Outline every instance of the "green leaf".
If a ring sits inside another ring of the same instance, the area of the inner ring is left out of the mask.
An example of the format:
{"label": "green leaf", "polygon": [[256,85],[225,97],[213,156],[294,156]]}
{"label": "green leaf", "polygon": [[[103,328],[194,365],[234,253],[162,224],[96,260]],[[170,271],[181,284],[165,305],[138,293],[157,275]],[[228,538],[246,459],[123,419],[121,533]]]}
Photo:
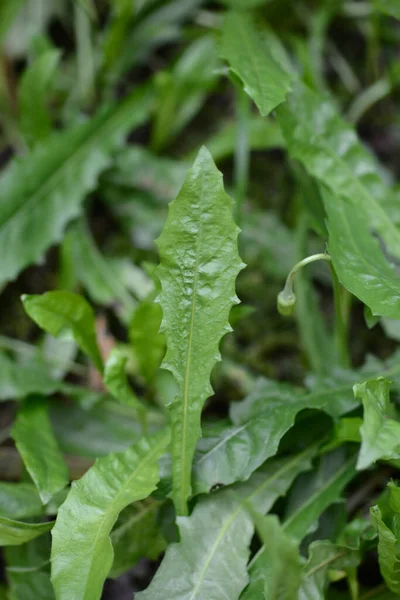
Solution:
{"label": "green leaf", "polygon": [[39,295],[24,295],[22,299],[25,311],[41,328],[56,337],[67,330],[71,332],[76,342],[83,351],[90,356],[98,370],[102,373],[103,367],[102,360],[96,339],[94,311],[83,297],[73,293],[64,291],[52,291]]}
{"label": "green leaf", "polygon": [[296,540],[301,541],[317,521],[319,517],[329,505],[340,499],[342,491],[356,474],[355,465],[356,461],[355,457],[344,458],[343,447],[328,454],[322,456],[317,469],[299,479],[291,492],[283,526],[286,533]]}
{"label": "green leaf", "polygon": [[251,519],[240,500],[247,499],[256,509],[264,514],[268,512],[278,497],[285,494],[296,476],[301,472],[310,468],[310,459],[315,450],[309,449],[293,457],[268,461],[247,483],[202,497],[196,505],[190,517],[178,517],[177,521],[180,532],[180,542],[169,546],[160,567],[150,585],[145,591],[137,594],[137,600],[198,600],[208,598],[215,600],[235,600],[247,582],[246,566],[249,554],[248,548],[254,529]]}
{"label": "green leaf", "polygon": [[162,319],[162,312],[159,304],[154,302],[154,292],[142,300],[136,309],[129,327],[129,339],[135,351],[138,363],[140,373],[148,384],[153,383],[165,352],[165,336],[159,332]]}
{"label": "green leaf", "polygon": [[69,479],[68,469],[53,433],[48,413],[48,404],[45,399],[38,397],[30,397],[21,405],[12,429],[12,436],[26,468],[37,488],[43,503],[47,504],[55,494],[67,486]]}
{"label": "green leaf", "polygon": [[29,360],[22,363],[15,361],[4,354],[0,353],[0,400],[21,399],[31,394],[37,394],[50,395],[57,391],[68,391],[68,385],[53,378],[50,373],[48,366],[34,359]]}
{"label": "green leaf", "polygon": [[400,20],[400,7],[397,0],[373,0],[374,5],[377,10],[383,13],[391,16]]}
{"label": "green leaf", "polygon": [[330,570],[344,571],[354,569],[359,565],[360,557],[358,550],[334,544],[329,541],[318,541],[311,544],[309,550],[309,558],[307,563],[304,568],[303,581],[299,593],[298,600],[325,600],[326,596],[326,592],[329,582],[328,574]]}
{"label": "green leaf", "polygon": [[389,482],[388,489],[388,497],[383,500],[377,505],[371,508],[371,520],[378,533],[378,554],[380,569],[383,577],[389,589],[397,595],[400,595],[400,561],[399,546],[400,534],[398,526],[398,519],[400,511],[400,488]]}
{"label": "green leaf", "polygon": [[212,394],[210,379],[211,370],[220,357],[218,346],[222,336],[231,329],[229,322],[229,313],[232,305],[238,302],[235,292],[235,280],[238,273],[243,267],[237,248],[238,228],[232,219],[232,201],[223,190],[222,176],[216,168],[208,151],[202,148],[177,198],[171,203],[165,228],[158,241],[160,253],[160,265],[155,271],[161,283],[161,292],[158,299],[163,311],[162,330],[166,334],[167,350],[162,366],[172,372],[179,386],[179,393],[167,407],[171,417],[173,470],[173,498],[178,514],[187,514],[187,499],[190,494],[191,467],[196,443],[201,434],[200,425],[201,410],[205,400]]}
{"label": "green leaf", "polygon": [[160,529],[158,521],[160,503],[150,498],[141,503],[136,503],[123,510],[111,534],[111,538],[114,554],[114,558],[111,573],[111,577],[117,577],[134,566],[138,561],[144,557],[154,560],[165,550],[167,543]]}
{"label": "green leaf", "polygon": [[0,517],[0,546],[11,546],[24,544],[45,533],[51,530],[54,524],[54,521],[41,523],[28,523],[10,519],[4,517]]}
{"label": "green leaf", "polygon": [[51,600],[55,600],[54,591],[50,579],[50,534],[42,536],[22,545],[5,548],[6,570],[6,575],[10,591],[9,600]]}
{"label": "green leaf", "polygon": [[47,94],[57,69],[61,55],[59,50],[54,49],[50,49],[45,51],[30,64],[25,70],[22,75],[19,88],[20,124],[21,130],[29,146],[48,137],[51,131],[51,122],[47,105]]}
{"label": "green leaf", "polygon": [[90,297],[96,303],[109,306],[117,303],[117,310],[123,319],[129,319],[135,307],[135,301],[122,281],[118,273],[109,260],[101,254],[95,243],[85,222],[81,220],[70,228],[63,242],[63,257],[65,261],[70,263],[70,267],[78,279],[87,290]]}
{"label": "green leaf", "polygon": [[248,587],[242,595],[240,600],[249,600],[263,597],[279,600],[297,600],[301,579],[301,561],[297,544],[284,532],[278,519],[275,515],[263,516],[247,502],[246,507],[249,511],[256,526],[257,531],[265,549],[260,558],[260,578],[252,579]]}
{"label": "green leaf", "polygon": [[124,355],[120,348],[117,347],[112,350],[107,359],[104,371],[104,383],[112,395],[121,403],[136,408],[141,417],[144,418],[146,410],[145,405],[141,402],[132,389],[129,383],[126,373],[126,367],[128,360],[127,356]]}
{"label": "green leaf", "polygon": [[391,215],[390,210],[394,203],[393,195],[380,178],[375,160],[360,143],[353,128],[343,121],[330,101],[325,100],[301,84],[297,84],[286,104],[278,109],[278,115],[287,144],[290,155],[301,162],[307,171],[319,181],[328,219],[329,249],[335,269],[342,284],[368,306],[374,314],[395,318],[400,318],[400,303],[398,299],[398,267],[400,263],[400,234]]}
{"label": "green leaf", "polygon": [[59,510],[57,520],[53,532],[52,559],[52,581],[58,600],[69,599],[96,600],[100,598],[104,582],[112,566],[113,554],[110,532],[119,514],[128,504],[147,497],[155,488],[159,479],[157,462],[169,442],[169,431],[150,438],[143,438],[136,444],[118,454],[112,454],[97,460],[94,466],[88,470],[80,480],[72,484],[71,490],[66,500]]}
{"label": "green leaf", "polygon": [[39,495],[34,485],[27,483],[19,483],[0,482],[0,515],[7,518],[18,519],[39,516],[44,513],[44,508]]}
{"label": "green leaf", "polygon": [[86,194],[95,188],[99,174],[109,165],[111,153],[119,144],[122,137],[145,120],[151,108],[151,96],[148,88],[141,88],[116,107],[72,129],[55,133],[23,160],[15,160],[4,173],[0,181],[0,253],[4,258],[0,275],[0,285],[14,278],[27,265],[37,262],[49,246],[59,240],[67,223],[79,213]]}
{"label": "green leaf", "polygon": [[263,38],[249,15],[245,13],[232,13],[226,15],[222,29],[221,55],[228,61],[231,71],[242,81],[244,90],[254,101],[263,116],[267,115],[286,99],[287,94],[291,88],[291,76],[279,64],[275,54],[271,51],[270,46]]}
{"label": "green leaf", "polygon": [[3,42],[4,38],[8,32],[9,28],[16,17],[19,11],[22,4],[22,0],[5,0],[0,7],[0,45],[3,46]]}
{"label": "green leaf", "polygon": [[379,459],[400,459],[400,423],[390,416],[391,410],[389,390],[390,390],[390,382],[381,377],[375,380],[370,380],[354,386],[354,392],[356,397],[361,399],[364,407],[364,416],[363,423],[360,429],[361,437],[361,446],[357,464],[358,469],[365,469]]}

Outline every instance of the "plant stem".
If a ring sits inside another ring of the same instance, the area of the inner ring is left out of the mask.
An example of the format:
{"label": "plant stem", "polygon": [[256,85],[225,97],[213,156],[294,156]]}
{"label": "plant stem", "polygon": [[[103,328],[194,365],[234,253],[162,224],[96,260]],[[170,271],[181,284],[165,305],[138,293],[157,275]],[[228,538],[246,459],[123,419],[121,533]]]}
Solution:
{"label": "plant stem", "polygon": [[330,265],[333,283],[335,314],[335,343],[341,366],[348,367],[350,364],[348,349],[348,311],[345,319],[342,301],[341,286],[332,263]]}
{"label": "plant stem", "polygon": [[248,189],[249,167],[250,158],[249,135],[249,127],[251,108],[251,104],[250,99],[247,94],[243,91],[241,87],[237,86],[236,91],[237,130],[236,140],[234,172],[235,180],[236,214],[236,223],[241,227],[242,219],[243,205]]}
{"label": "plant stem", "polygon": [[331,261],[331,257],[326,253],[316,253],[318,254],[311,255],[300,261],[292,268],[287,277],[285,285],[283,291],[286,294],[293,294],[293,282],[295,274],[301,269],[311,263],[315,262],[319,260],[325,260],[329,262]]}

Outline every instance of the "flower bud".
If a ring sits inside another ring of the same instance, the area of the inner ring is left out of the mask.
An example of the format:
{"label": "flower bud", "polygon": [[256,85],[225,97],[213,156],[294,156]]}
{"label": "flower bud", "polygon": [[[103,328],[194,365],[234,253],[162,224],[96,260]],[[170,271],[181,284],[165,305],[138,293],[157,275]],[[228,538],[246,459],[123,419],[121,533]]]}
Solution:
{"label": "flower bud", "polygon": [[277,308],[279,313],[284,316],[288,316],[292,314],[294,310],[296,302],[296,297],[294,293],[288,293],[283,290],[278,294],[277,301]]}

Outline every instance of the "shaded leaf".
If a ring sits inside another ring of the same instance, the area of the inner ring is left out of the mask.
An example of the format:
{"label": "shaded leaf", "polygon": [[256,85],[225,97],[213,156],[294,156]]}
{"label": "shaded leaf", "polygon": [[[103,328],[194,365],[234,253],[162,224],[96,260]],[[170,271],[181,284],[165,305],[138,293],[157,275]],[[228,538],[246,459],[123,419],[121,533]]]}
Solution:
{"label": "shaded leaf", "polygon": [[60,60],[60,51],[56,49],[48,49],[35,59],[25,70],[22,75],[20,82],[19,89],[20,125],[22,133],[30,146],[39,141],[43,140],[49,136],[51,132],[51,122],[47,105],[47,94]]}
{"label": "shaded leaf", "polygon": [[400,20],[400,6],[396,0],[373,0],[374,5],[376,9],[383,13],[391,16]]}
{"label": "shaded leaf", "polygon": [[59,240],[65,226],[71,219],[79,214],[85,195],[95,188],[98,175],[109,165],[111,153],[120,142],[122,136],[145,120],[151,107],[149,92],[148,88],[136,91],[117,107],[98,115],[88,122],[70,130],[54,133],[43,146],[39,146],[23,160],[15,160],[2,176],[0,186],[0,253],[4,257],[0,277],[0,285],[14,278],[27,265],[37,262],[48,247]]}
{"label": "shaded leaf", "polygon": [[48,404],[45,399],[38,397],[30,397],[21,405],[12,429],[12,435],[19,453],[27,470],[38,490],[43,504],[47,504],[55,494],[67,486],[69,479],[68,469],[53,433],[48,413]]}
{"label": "shaded leaf", "polygon": [[390,416],[391,410],[389,390],[390,390],[390,382],[382,378],[374,380],[370,380],[354,386],[354,390],[355,396],[361,399],[364,407],[364,417],[362,425],[360,429],[361,437],[361,446],[357,463],[357,469],[365,469],[379,459],[400,459],[400,423]]}
{"label": "shaded leaf", "polygon": [[267,115],[278,105],[284,101],[291,88],[291,76],[280,65],[271,51],[270,45],[266,43],[249,15],[245,13],[232,13],[227,14],[223,23],[221,49],[222,56],[228,61],[231,70],[243,83],[244,91],[253,99],[263,116]]}
{"label": "shaded leaf", "polygon": [[160,503],[149,498],[146,502],[132,504],[122,511],[111,534],[111,538],[114,554],[114,558],[111,573],[111,577],[117,577],[135,565],[138,561],[144,557],[155,560],[165,550],[167,543],[161,531],[158,521],[158,516]]}
{"label": "shaded leaf", "polygon": [[107,359],[104,371],[104,383],[112,395],[121,403],[136,408],[143,419],[145,412],[145,407],[134,392],[129,383],[126,372],[126,367],[128,359],[119,348],[113,348],[113,349]]}
{"label": "shaded leaf", "polygon": [[256,509],[264,514],[268,512],[278,497],[286,492],[297,475],[310,467],[310,459],[314,451],[309,449],[294,457],[269,461],[246,483],[202,497],[196,505],[190,517],[178,517],[177,521],[180,532],[180,542],[169,546],[160,567],[148,589],[136,595],[139,600],[199,600],[205,598],[216,600],[236,600],[248,581],[246,567],[249,555],[248,548],[254,529],[251,519],[240,500],[247,499]]}
{"label": "shaded leaf", "polygon": [[397,595],[400,595],[400,566],[399,541],[398,516],[400,512],[400,488],[398,488],[391,482],[388,486],[388,497],[383,500],[377,505],[371,508],[371,520],[378,533],[378,554],[380,569],[383,577],[389,589]]}
{"label": "shaded leaf", "polygon": [[269,598],[279,600],[297,600],[301,579],[301,561],[297,544],[285,534],[277,517],[273,515],[264,517],[246,503],[245,507],[249,510],[257,529],[258,534],[264,545],[265,549],[260,558],[259,578],[251,580],[249,585],[241,596],[241,600],[254,600],[258,598]]}
{"label": "shaded leaf", "polygon": [[9,600],[49,600],[55,600],[54,591],[50,579],[50,535],[48,534],[37,538],[25,544],[18,546],[11,546],[5,549],[6,567],[6,576],[9,584],[10,592]]}
{"label": "shaded leaf", "polygon": [[304,568],[303,581],[298,596],[298,600],[325,600],[326,596],[326,592],[329,582],[328,574],[330,570],[336,570],[345,571],[353,569],[359,565],[360,561],[360,556],[358,550],[343,546],[336,545],[329,541],[318,541],[311,544],[309,550],[309,558],[307,563]]}
{"label": "shaded leaf", "polygon": [[8,482],[0,482],[0,515],[4,517],[16,519],[26,518],[43,515],[44,508],[39,495],[34,485],[29,483],[17,482],[10,483]]}
{"label": "shaded leaf", "polygon": [[53,531],[52,558],[52,581],[58,600],[69,598],[91,600],[100,599],[104,582],[112,566],[113,552],[110,536],[111,530],[120,512],[129,504],[146,497],[155,489],[159,478],[158,471],[158,460],[169,442],[169,432],[164,432],[152,438],[142,438],[138,443],[119,454],[111,454],[97,461],[79,481],[73,483],[69,495],[59,510],[55,527]]}
{"label": "shaded leaf", "polygon": [[25,311],[41,328],[56,337],[67,330],[71,332],[76,342],[83,351],[90,356],[99,371],[103,370],[102,360],[96,339],[94,314],[93,310],[83,297],[73,293],[64,291],[53,291],[38,295],[24,295],[22,299]]}
{"label": "shaded leaf", "polygon": [[159,304],[154,302],[154,295],[153,291],[149,296],[142,300],[135,311],[129,327],[129,339],[135,351],[138,363],[140,373],[148,384],[152,383],[159,368],[163,357],[165,353],[165,336],[159,332],[162,319],[162,312]]}
{"label": "shaded leaf", "polygon": [[375,160],[361,144],[353,128],[343,121],[330,101],[324,99],[299,83],[285,105],[279,108],[278,114],[290,155],[300,161],[308,172],[319,181],[328,221],[329,249],[335,269],[342,284],[365,303],[374,314],[395,318],[400,317],[400,303],[398,299],[398,266],[400,262],[400,234],[390,214],[391,207],[394,203],[393,195],[380,178]]}
{"label": "shaded leaf", "polygon": [[238,254],[237,245],[238,229],[232,218],[232,201],[224,192],[221,175],[216,168],[208,151],[202,148],[177,198],[170,206],[167,222],[158,242],[160,253],[160,265],[155,272],[161,283],[161,292],[158,299],[163,311],[162,330],[166,334],[167,350],[162,366],[172,372],[179,386],[179,393],[167,407],[171,416],[173,471],[173,498],[178,514],[187,514],[187,499],[190,494],[191,467],[196,443],[200,435],[200,419],[203,403],[211,394],[210,376],[212,368],[220,356],[218,348],[221,337],[230,330],[229,313],[232,305],[238,302],[235,292],[235,278],[243,266]]}
{"label": "shaded leaf", "polygon": [[9,519],[4,517],[0,517],[0,546],[10,546],[24,544],[35,538],[44,534],[52,529],[54,522],[34,523],[30,523]]}

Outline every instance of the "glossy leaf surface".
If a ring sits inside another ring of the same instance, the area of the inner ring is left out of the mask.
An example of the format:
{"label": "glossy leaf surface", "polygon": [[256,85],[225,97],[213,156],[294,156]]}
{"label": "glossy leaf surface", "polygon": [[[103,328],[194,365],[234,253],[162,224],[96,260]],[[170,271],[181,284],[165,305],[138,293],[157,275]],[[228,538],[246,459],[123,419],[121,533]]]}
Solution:
{"label": "glossy leaf surface", "polygon": [[58,600],[74,597],[78,600],[96,600],[100,598],[104,582],[112,566],[113,552],[110,537],[111,530],[119,514],[128,504],[147,497],[155,488],[159,479],[158,470],[158,460],[169,442],[169,432],[150,438],[142,438],[138,443],[119,454],[112,454],[97,460],[94,466],[78,481],[73,483],[66,501],[59,509],[56,525],[53,531],[52,558],[52,581]]}
{"label": "glossy leaf surface", "polygon": [[198,600],[211,597],[215,600],[236,600],[247,583],[246,565],[249,557],[249,545],[254,529],[251,518],[241,503],[241,499],[247,499],[259,511],[265,515],[280,495],[285,494],[295,477],[301,472],[310,468],[310,461],[313,451],[309,449],[302,454],[285,459],[271,460],[255,474],[247,483],[203,497],[197,504],[190,517],[178,517],[178,524],[180,531],[180,542],[169,546],[159,569],[148,589],[137,595],[138,600]]}
{"label": "glossy leaf surface", "polygon": [[179,393],[167,407],[171,417],[173,470],[173,497],[177,512],[182,515],[187,513],[187,500],[191,491],[191,468],[196,443],[201,434],[200,425],[201,410],[204,402],[212,393],[210,378],[212,367],[220,358],[218,346],[222,336],[231,329],[228,320],[231,307],[238,301],[235,291],[235,278],[243,266],[238,254],[237,245],[238,229],[232,218],[232,201],[224,191],[221,174],[216,168],[208,151],[202,148],[176,200],[171,203],[167,221],[158,243],[160,254],[160,264],[156,271],[161,284],[161,292],[158,299],[163,311],[162,330],[166,334],[167,350],[162,366],[171,371],[179,386]]}
{"label": "glossy leaf surface", "polygon": [[150,107],[149,90],[140,89],[118,106],[107,112],[103,112],[85,124],[61,133],[54,133],[44,145],[40,145],[23,161],[15,160],[2,176],[0,183],[0,254],[7,258],[3,262],[0,278],[0,285],[14,278],[27,265],[37,262],[48,247],[59,240],[66,224],[79,214],[85,195],[96,186],[98,175],[109,165],[111,152],[118,146],[122,137],[132,128],[142,123],[147,117]]}
{"label": "glossy leaf surface", "polygon": [[237,13],[231,12],[225,18],[222,29],[221,54],[228,62],[231,70],[243,83],[244,91],[253,99],[263,116],[267,115],[278,105],[284,101],[291,87],[291,77],[280,65],[271,51],[269,44],[265,42],[250,16],[245,13]]}
{"label": "glossy leaf surface", "polygon": [[25,310],[30,317],[44,330],[56,337],[66,330],[71,332],[76,342],[85,353],[89,355],[98,369],[103,370],[102,361],[96,339],[94,313],[91,307],[82,296],[65,291],[53,291],[38,295],[26,295],[22,298]]}
{"label": "glossy leaf surface", "polygon": [[30,523],[9,519],[4,517],[0,517],[0,546],[11,546],[24,544],[44,534],[52,529],[54,522],[34,523]]}

